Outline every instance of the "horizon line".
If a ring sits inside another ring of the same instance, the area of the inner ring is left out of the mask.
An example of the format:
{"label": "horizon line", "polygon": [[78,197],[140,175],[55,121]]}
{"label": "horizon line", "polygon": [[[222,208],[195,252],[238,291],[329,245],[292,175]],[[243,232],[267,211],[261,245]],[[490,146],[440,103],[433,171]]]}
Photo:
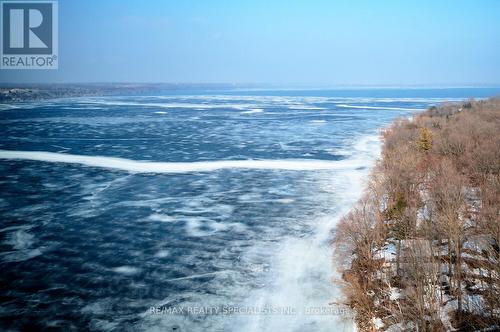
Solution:
{"label": "horizon line", "polygon": [[482,83],[460,84],[338,84],[324,84],[287,84],[265,83],[238,83],[216,82],[151,82],[117,81],[96,81],[94,82],[25,82],[21,83],[7,82],[0,82],[0,88],[5,88],[19,86],[28,86],[73,85],[125,85],[151,86],[159,86],[164,85],[186,87],[202,87],[200,86],[213,87],[257,90],[326,90],[333,89],[338,90],[347,89],[449,89],[472,88],[500,88],[500,83]]}

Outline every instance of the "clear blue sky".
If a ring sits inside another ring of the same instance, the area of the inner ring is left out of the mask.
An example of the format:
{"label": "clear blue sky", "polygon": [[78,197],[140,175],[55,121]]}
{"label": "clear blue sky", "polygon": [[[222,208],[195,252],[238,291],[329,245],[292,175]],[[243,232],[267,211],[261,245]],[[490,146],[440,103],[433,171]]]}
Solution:
{"label": "clear blue sky", "polygon": [[233,0],[222,1],[156,0],[59,0],[60,36],[59,40],[60,56],[59,71],[0,71],[0,82],[179,82],[268,83],[286,86],[299,85],[322,86],[351,85],[463,85],[475,84],[498,85],[500,81],[500,0],[461,1],[339,1],[331,0],[287,1]]}

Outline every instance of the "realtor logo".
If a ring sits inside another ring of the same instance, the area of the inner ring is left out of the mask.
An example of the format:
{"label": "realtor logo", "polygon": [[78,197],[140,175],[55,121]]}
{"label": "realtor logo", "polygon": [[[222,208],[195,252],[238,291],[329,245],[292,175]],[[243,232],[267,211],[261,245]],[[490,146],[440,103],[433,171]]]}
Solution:
{"label": "realtor logo", "polygon": [[58,27],[57,2],[53,1],[11,1],[0,1],[1,12],[0,16],[1,20],[1,69],[58,69]]}

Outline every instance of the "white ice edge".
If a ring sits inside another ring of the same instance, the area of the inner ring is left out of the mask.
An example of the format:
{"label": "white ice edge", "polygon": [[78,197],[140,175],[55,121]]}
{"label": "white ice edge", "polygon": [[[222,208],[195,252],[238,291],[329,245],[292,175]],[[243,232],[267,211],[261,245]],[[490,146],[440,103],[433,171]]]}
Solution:
{"label": "white ice edge", "polygon": [[355,160],[342,160],[336,161],[305,159],[260,160],[227,160],[184,162],[163,162],[139,161],[116,157],[96,156],[91,156],[35,151],[26,151],[0,150],[0,159],[28,160],[45,162],[78,164],[87,166],[121,170],[133,173],[179,173],[206,172],[224,169],[235,169],[282,170],[330,170],[352,168],[363,166],[362,162]]}
{"label": "white ice edge", "polygon": [[370,106],[358,105],[354,105],[338,104],[335,106],[344,108],[363,109],[367,109],[386,110],[393,110],[412,111],[425,111],[425,109],[423,108],[414,108],[396,107]]}

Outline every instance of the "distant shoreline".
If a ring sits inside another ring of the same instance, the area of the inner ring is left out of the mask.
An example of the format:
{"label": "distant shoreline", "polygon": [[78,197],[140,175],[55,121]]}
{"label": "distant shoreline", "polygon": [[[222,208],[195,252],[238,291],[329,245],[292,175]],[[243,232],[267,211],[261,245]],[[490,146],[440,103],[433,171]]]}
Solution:
{"label": "distant shoreline", "polygon": [[151,83],[82,83],[80,84],[0,84],[0,103],[21,102],[37,101],[50,99],[92,96],[138,95],[145,93],[157,93],[168,90],[173,91],[198,89],[215,90],[240,88],[242,86],[225,84],[171,84],[163,83],[161,84]]}
{"label": "distant shoreline", "polygon": [[347,91],[351,94],[357,91],[370,91],[374,90],[389,91],[407,90],[411,91],[434,90],[439,91],[448,90],[452,91],[464,89],[497,89],[500,96],[500,86],[394,86],[355,86],[319,87],[315,88],[307,87],[280,87],[263,84],[190,83],[82,83],[28,84],[0,83],[0,103],[30,102],[62,98],[87,97],[114,96],[153,94],[184,91],[189,92],[195,91],[214,92],[224,91],[239,92],[246,94],[254,92],[270,93],[287,91],[291,92],[298,91],[318,92],[331,91]]}

